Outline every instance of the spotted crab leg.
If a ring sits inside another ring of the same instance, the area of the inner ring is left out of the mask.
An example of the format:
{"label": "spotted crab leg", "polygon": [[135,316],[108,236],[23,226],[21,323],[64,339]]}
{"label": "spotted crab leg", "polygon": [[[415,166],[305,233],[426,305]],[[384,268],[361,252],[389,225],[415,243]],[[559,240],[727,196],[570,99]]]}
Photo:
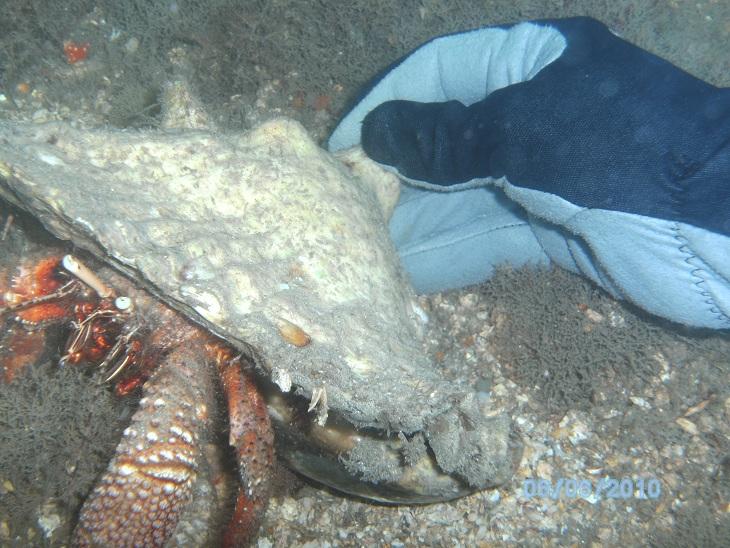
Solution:
{"label": "spotted crab leg", "polygon": [[256,387],[250,364],[232,356],[227,348],[218,347],[214,349],[218,369],[227,401],[229,417],[229,442],[236,452],[241,483],[238,493],[234,513],[223,538],[223,546],[243,546],[249,544],[257,531],[266,510],[270,493],[270,481],[273,474],[274,460],[274,441],[271,423],[264,398]]}
{"label": "spotted crab leg", "polygon": [[130,425],[125,431],[114,458],[99,483],[82,508],[75,534],[75,544],[82,546],[162,546],[173,534],[183,512],[192,499],[194,486],[203,457],[199,447],[207,434],[209,409],[206,402],[214,397],[212,373],[203,345],[186,342],[173,349],[165,358],[145,386],[143,397]]}

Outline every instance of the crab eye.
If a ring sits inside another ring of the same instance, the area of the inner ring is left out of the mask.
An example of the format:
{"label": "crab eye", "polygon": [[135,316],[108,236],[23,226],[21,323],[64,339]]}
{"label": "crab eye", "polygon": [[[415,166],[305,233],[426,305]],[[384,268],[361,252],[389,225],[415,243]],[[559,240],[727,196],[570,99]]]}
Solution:
{"label": "crab eye", "polygon": [[114,304],[117,309],[121,311],[127,311],[131,309],[133,304],[131,298],[124,296],[120,296],[115,299]]}

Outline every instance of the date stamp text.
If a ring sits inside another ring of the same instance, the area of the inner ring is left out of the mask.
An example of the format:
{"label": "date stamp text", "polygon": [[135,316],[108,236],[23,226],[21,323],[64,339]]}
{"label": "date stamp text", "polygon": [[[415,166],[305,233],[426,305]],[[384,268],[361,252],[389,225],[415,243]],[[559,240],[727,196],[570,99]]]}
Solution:
{"label": "date stamp text", "polygon": [[565,499],[574,499],[579,498],[591,500],[614,499],[626,500],[630,499],[645,500],[654,500],[660,498],[662,489],[661,483],[656,477],[640,477],[636,478],[626,477],[619,478],[605,477],[597,480],[559,477],[555,482],[540,478],[525,478],[522,483],[522,495],[528,499],[536,498]]}

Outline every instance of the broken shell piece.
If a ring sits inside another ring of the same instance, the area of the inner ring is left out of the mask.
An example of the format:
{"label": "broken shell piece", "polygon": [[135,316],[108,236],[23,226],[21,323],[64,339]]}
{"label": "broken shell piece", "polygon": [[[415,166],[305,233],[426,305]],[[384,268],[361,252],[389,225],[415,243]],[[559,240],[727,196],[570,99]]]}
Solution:
{"label": "broken shell piece", "polygon": [[276,367],[272,370],[271,375],[271,379],[279,388],[283,393],[287,393],[291,391],[292,383],[291,377],[288,371],[284,369]]}
{"label": "broken shell piece", "polygon": [[278,328],[280,334],[285,341],[297,347],[303,347],[308,345],[311,341],[311,337],[302,329],[298,326],[286,320],[281,319]]}
{"label": "broken shell piece", "polygon": [[715,395],[711,395],[709,398],[703,401],[696,405],[691,407],[684,413],[684,417],[688,417],[693,415],[699,412],[704,410],[707,405],[715,399]]}
{"label": "broken shell piece", "polygon": [[675,423],[683,429],[687,433],[694,436],[699,435],[699,430],[697,426],[691,421],[684,418],[680,417],[675,419]]}

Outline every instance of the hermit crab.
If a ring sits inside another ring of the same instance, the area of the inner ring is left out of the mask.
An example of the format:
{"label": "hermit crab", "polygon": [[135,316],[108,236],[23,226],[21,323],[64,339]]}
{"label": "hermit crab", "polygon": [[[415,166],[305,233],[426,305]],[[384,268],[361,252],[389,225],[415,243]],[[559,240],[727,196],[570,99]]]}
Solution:
{"label": "hermit crab", "polygon": [[[443,379],[422,348],[422,332],[427,318],[418,306],[387,236],[387,217],[397,195],[398,182],[354,150],[335,158],[315,145],[298,123],[279,118],[244,134],[220,134],[201,128],[168,128],[162,131],[128,132],[106,129],[79,129],[63,123],[35,124],[0,122],[0,197],[37,218],[59,239],[72,242],[76,254],[29,260],[20,283],[6,285],[4,310],[30,325],[53,318],[52,307],[73,326],[63,359],[101,363],[122,392],[144,384],[141,405],[108,470],[82,509],[76,539],[81,544],[163,544],[185,532],[192,543],[204,543],[205,517],[215,511],[207,505],[204,457],[195,442],[204,435],[213,374],[219,374],[228,407],[230,442],[237,454],[241,484],[233,519],[225,534],[229,544],[241,544],[253,535],[265,503],[274,451],[268,421],[274,425],[277,454],[296,471],[338,489],[380,501],[418,503],[449,499],[509,480],[520,452],[507,417],[491,411],[464,385]],[[7,349],[22,326],[0,339]],[[41,279],[42,289],[28,289]]]}

